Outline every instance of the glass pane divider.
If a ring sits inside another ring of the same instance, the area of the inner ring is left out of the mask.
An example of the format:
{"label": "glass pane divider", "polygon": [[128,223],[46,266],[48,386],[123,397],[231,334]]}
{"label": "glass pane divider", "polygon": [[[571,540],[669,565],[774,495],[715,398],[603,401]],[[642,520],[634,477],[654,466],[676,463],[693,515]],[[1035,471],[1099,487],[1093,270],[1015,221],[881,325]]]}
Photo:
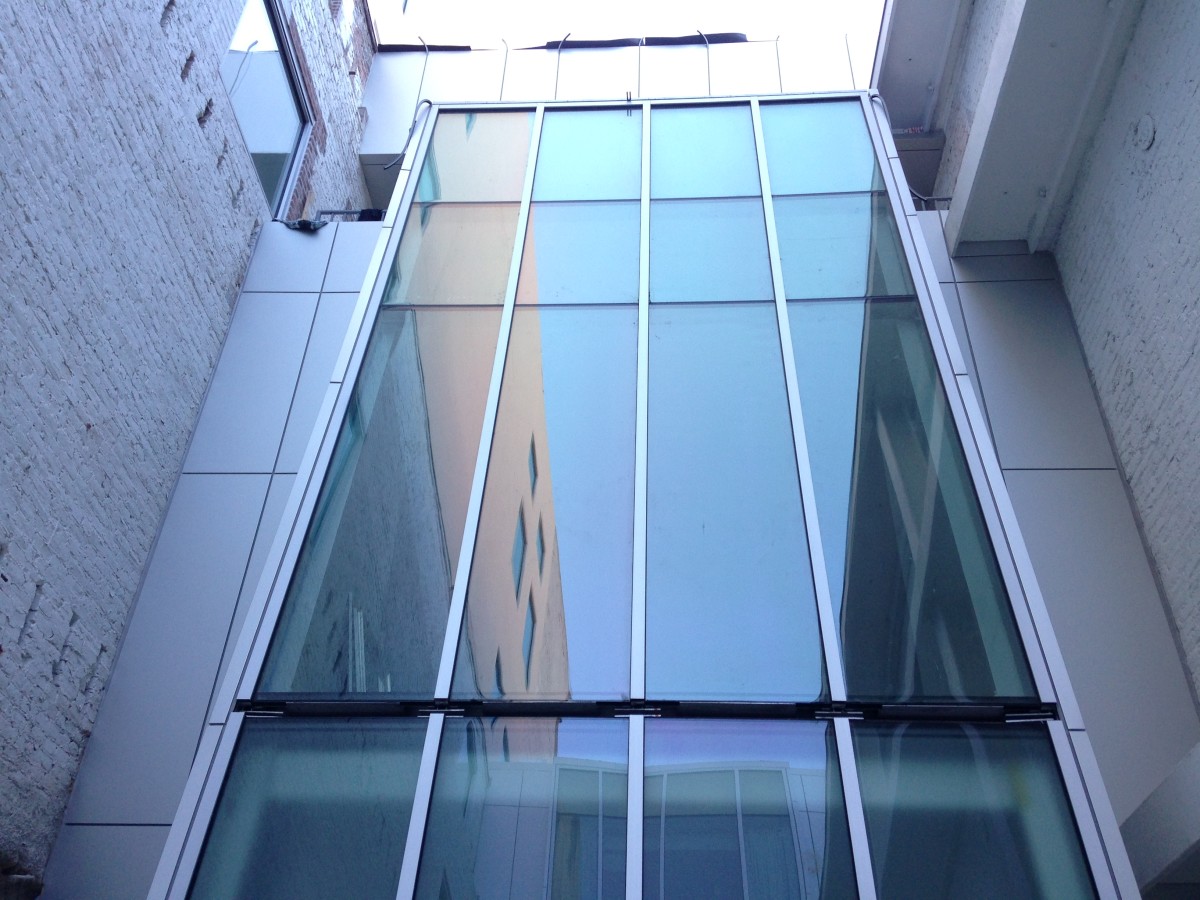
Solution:
{"label": "glass pane divider", "polygon": [[642,896],[643,872],[644,822],[644,746],[645,715],[630,715],[628,720],[627,795],[626,874],[626,900],[639,900]]}
{"label": "glass pane divider", "polygon": [[876,900],[876,891],[861,791],[853,745],[849,718],[838,717],[833,719],[840,771],[850,836],[851,848],[860,900]]}
{"label": "glass pane divider", "polygon": [[785,381],[792,424],[793,442],[800,485],[810,565],[817,607],[826,674],[832,702],[846,702],[847,694],[840,645],[837,639],[837,624],[833,609],[815,499],[814,485],[805,433],[784,287],[778,236],[775,222],[759,101],[755,99],[750,102],[758,162],[771,272]]}
{"label": "glass pane divider", "polygon": [[645,699],[646,637],[647,498],[648,434],[648,388],[650,205],[650,104],[645,102],[642,106],[642,130],[638,320],[635,431],[635,452],[633,554],[633,589],[631,623],[630,674],[630,695],[633,700]]}
{"label": "glass pane divider", "polygon": [[521,201],[493,366],[481,432],[480,442],[465,521],[465,530],[456,569],[445,637],[434,694],[435,699],[448,699],[460,636],[465,617],[466,594],[479,526],[484,488],[498,413],[501,385],[513,320],[517,287],[529,217],[534,178],[545,107],[540,104],[536,109],[531,131],[529,154],[524,178]]}
{"label": "glass pane divider", "polygon": [[445,714],[438,712],[430,715],[420,764],[407,837],[403,854],[401,871],[396,896],[397,900],[411,900],[415,894],[420,858],[432,796],[433,783],[445,718]]}

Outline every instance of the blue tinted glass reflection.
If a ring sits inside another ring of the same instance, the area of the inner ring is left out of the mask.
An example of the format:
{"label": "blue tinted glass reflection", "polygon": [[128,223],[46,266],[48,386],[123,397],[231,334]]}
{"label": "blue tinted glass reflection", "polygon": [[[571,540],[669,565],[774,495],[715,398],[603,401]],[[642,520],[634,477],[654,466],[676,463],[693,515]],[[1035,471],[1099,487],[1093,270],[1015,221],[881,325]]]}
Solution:
{"label": "blue tinted glass reflection", "polygon": [[522,195],[533,123],[533,113],[526,111],[483,113],[442,112],[438,115],[427,155],[419,175],[416,196],[418,202],[448,201],[475,202],[519,201]]}
{"label": "blue tinted glass reflection", "polygon": [[646,720],[643,842],[643,895],[648,898],[735,897],[770,898],[856,897],[857,893],[836,750],[830,725],[810,722]]}
{"label": "blue tinted glass reflection", "polygon": [[531,204],[517,295],[517,303],[636,303],[638,299],[640,232],[639,204],[634,202],[540,203]]}
{"label": "blue tinted glass reflection", "polygon": [[652,302],[677,302],[725,300],[770,300],[774,297],[767,250],[763,208],[760,199],[717,199],[702,200],[656,201],[651,203],[650,240],[650,298]]}
{"label": "blue tinted glass reflection", "polygon": [[622,110],[549,111],[545,114],[540,141],[533,193],[533,200],[635,200],[640,197],[642,144],[640,109]]}
{"label": "blue tinted glass reflection", "polygon": [[880,897],[961,897],[984,898],[1039,897],[1069,900],[1096,897],[1051,743],[1044,725],[889,724],[857,721],[852,730],[876,885]]}
{"label": "blue tinted glass reflection", "polygon": [[426,728],[426,720],[327,719],[323,720],[246,718],[189,896],[219,900],[235,897],[288,900],[345,897],[393,899],[396,892]]}
{"label": "blue tinted glass reflection", "polygon": [[534,897],[619,898],[624,896],[626,851],[628,726],[624,719],[502,719],[448,718],[444,727],[416,891],[417,898],[476,897]]}
{"label": "blue tinted glass reflection", "polygon": [[882,187],[874,152],[860,103],[855,102],[763,103],[760,108],[771,189],[774,195],[858,191],[868,191]]}
{"label": "blue tinted glass reflection", "polygon": [[751,114],[748,105],[654,108],[651,118],[651,197],[658,198],[718,197],[735,196],[747,197],[761,194]]}
{"label": "blue tinted glass reflection", "polygon": [[676,698],[813,700],[824,694],[823,664],[775,312],[772,305],[663,306],[651,308],[649,362],[647,644],[647,694],[653,697]]}
{"label": "blue tinted glass reflection", "polygon": [[774,207],[786,299],[908,295],[914,292],[894,218],[884,194],[853,194],[840,196],[800,197],[776,197]]}
{"label": "blue tinted glass reflection", "polygon": [[[573,308],[521,308],[515,311],[468,589],[464,629],[451,694],[463,698],[482,697],[495,690],[509,698],[566,699],[619,699],[629,696],[629,655],[632,578],[634,440],[637,330],[637,307]],[[520,568],[514,555],[513,530],[524,520],[529,538],[520,542]],[[531,443],[539,463],[535,490],[527,474]]]}

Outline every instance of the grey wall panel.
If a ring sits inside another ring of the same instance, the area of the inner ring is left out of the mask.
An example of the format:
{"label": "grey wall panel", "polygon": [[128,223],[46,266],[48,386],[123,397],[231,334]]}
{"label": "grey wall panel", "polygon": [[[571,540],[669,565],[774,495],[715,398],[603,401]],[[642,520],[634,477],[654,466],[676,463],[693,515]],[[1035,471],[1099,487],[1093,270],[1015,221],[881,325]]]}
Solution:
{"label": "grey wall panel", "polygon": [[502,100],[507,101],[538,101],[551,100],[554,96],[557,65],[557,53],[545,49],[536,48],[510,50],[505,67]]}
{"label": "grey wall panel", "polygon": [[[830,39],[827,34],[812,36],[796,36],[781,38],[779,45],[780,67],[784,93],[806,93],[853,90],[853,82],[844,40]],[[857,72],[860,86],[865,88],[871,72]]]}
{"label": "grey wall panel", "polygon": [[616,49],[594,50],[565,50],[560,54],[556,100],[623,99],[628,91],[635,97],[638,93],[638,71],[639,63],[637,46]]}
{"label": "grey wall panel", "polygon": [[363,155],[380,154],[397,155],[403,147],[417,102],[425,61],[425,53],[416,52],[379,53],[374,57],[362,101],[368,113],[359,153]]}
{"label": "grey wall panel", "polygon": [[185,472],[271,472],[275,464],[317,306],[318,294],[244,293],[239,302],[183,467]]}
{"label": "grey wall panel", "polygon": [[952,283],[939,283],[946,310],[949,314],[951,324],[960,347],[965,373],[969,375],[979,398],[978,385],[978,376],[966,326],[963,316],[961,303],[956,285]]}
{"label": "grey wall panel", "polygon": [[936,278],[939,282],[949,282],[954,280],[953,272],[941,225],[940,214],[936,211],[916,212],[916,219],[919,224],[935,268]]}
{"label": "grey wall panel", "polygon": [[42,900],[141,900],[146,897],[169,830],[167,826],[123,825],[66,825],[61,829],[45,874]]}
{"label": "grey wall panel", "polygon": [[335,239],[336,227],[326,226],[315,232],[303,232],[290,229],[278,222],[269,222],[263,226],[243,286],[243,291],[318,292],[322,289],[329,257]]}
{"label": "grey wall panel", "polygon": [[708,93],[708,58],[704,46],[646,46],[641,48],[639,85],[642,98],[705,97]]}
{"label": "grey wall panel", "polygon": [[[1200,745],[1196,745],[1172,772],[1123,824],[1122,833],[1135,867],[1138,883],[1144,885],[1169,873],[1169,880],[1200,879],[1200,793]],[[1180,895],[1195,898],[1194,883],[1191,894]],[[1181,872],[1179,868],[1191,868],[1191,873]]]}
{"label": "grey wall panel", "polygon": [[334,242],[322,288],[323,292],[359,292],[382,228],[382,222],[353,222],[338,224]]}
{"label": "grey wall panel", "polygon": [[[429,99],[433,104],[479,101],[499,101],[505,60],[503,50],[475,50],[470,52],[431,52],[425,70],[420,93],[420,99]],[[404,125],[407,134],[408,125],[407,121]]]}
{"label": "grey wall panel", "polygon": [[771,41],[722,44],[715,44],[709,48],[711,68],[712,96],[733,96],[751,94],[775,94],[780,92],[781,83],[775,42]]}
{"label": "grey wall panel", "polygon": [[1109,468],[1115,463],[1062,291],[1054,281],[964,283],[957,286],[998,455],[1003,468]]}
{"label": "grey wall panel", "polygon": [[70,824],[171,824],[191,765],[268,488],[266,475],[186,475],[181,476],[160,534],[66,812],[65,821]]}
{"label": "grey wall panel", "polygon": [[309,442],[318,413],[323,402],[358,299],[358,293],[327,293],[321,295],[307,348],[304,353],[303,361],[275,466],[276,472],[296,472]]}
{"label": "grey wall panel", "polygon": [[1200,725],[1176,646],[1118,473],[1114,470],[1092,471],[1007,471],[1005,478],[1076,693],[1118,820],[1125,820],[1200,738]]}
{"label": "grey wall panel", "polygon": [[231,655],[236,647],[249,609],[264,573],[267,556],[282,523],[282,517],[297,476],[290,474],[277,474],[272,477],[258,526],[250,556],[214,684],[214,696],[231,662]]}

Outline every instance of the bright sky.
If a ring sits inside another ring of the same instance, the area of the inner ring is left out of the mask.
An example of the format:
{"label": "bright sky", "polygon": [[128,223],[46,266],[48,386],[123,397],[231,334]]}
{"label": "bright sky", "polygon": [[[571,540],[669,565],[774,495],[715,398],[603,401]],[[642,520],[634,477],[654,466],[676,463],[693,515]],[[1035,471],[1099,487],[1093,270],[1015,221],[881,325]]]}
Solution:
{"label": "bright sky", "polygon": [[407,0],[407,11],[402,0],[368,0],[381,43],[419,43],[468,44],[477,48],[502,46],[502,38],[513,48],[540,45],[571,35],[572,40],[684,35],[699,31],[745,33],[750,40],[773,40],[778,36],[792,41],[848,44],[857,87],[865,89],[870,76],[884,0],[681,0],[612,0],[586,3],[573,0]]}

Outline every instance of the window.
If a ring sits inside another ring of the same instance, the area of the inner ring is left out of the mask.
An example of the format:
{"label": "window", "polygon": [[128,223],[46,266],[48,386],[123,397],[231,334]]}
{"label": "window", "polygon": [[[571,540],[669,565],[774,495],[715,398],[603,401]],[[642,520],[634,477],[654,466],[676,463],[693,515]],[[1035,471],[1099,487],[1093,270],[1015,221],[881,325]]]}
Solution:
{"label": "window", "polygon": [[248,0],[221,65],[220,73],[270,208],[278,212],[284,205],[286,189],[305,129],[306,116],[285,42],[281,40],[277,12],[272,0]]}

